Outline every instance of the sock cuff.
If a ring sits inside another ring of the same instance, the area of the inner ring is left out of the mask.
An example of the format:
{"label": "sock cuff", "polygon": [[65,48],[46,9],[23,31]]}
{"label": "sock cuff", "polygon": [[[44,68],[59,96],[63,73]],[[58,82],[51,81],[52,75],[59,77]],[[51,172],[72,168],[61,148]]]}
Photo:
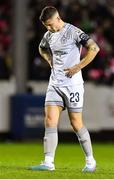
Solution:
{"label": "sock cuff", "polygon": [[88,132],[87,128],[85,126],[83,127],[78,131],[77,130],[76,134],[78,137],[82,137],[82,135]]}
{"label": "sock cuff", "polygon": [[53,127],[51,128],[50,126],[49,128],[45,128],[45,133],[56,133],[57,131],[57,127]]}

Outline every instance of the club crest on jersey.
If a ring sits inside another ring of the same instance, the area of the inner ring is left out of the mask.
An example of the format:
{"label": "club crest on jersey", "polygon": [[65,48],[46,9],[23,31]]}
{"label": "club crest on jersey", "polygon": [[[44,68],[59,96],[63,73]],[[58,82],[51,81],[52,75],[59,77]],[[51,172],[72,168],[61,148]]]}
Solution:
{"label": "club crest on jersey", "polygon": [[65,31],[65,33],[62,37],[61,39],[61,43],[64,44],[71,38],[72,34],[71,35],[71,30],[69,28],[69,31],[68,29],[66,33]]}

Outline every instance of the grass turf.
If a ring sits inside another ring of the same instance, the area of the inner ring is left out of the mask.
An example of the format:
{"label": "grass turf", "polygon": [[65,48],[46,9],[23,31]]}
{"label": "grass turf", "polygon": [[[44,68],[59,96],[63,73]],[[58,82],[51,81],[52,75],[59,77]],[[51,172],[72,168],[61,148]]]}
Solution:
{"label": "grass turf", "polygon": [[96,173],[82,173],[81,170],[83,167],[85,163],[83,154],[80,148],[79,144],[59,144],[56,153],[55,163],[56,165],[56,171],[51,172],[37,171],[30,171],[25,168],[29,166],[38,164],[43,158],[43,147],[41,143],[1,143],[0,146],[0,178],[5,179],[113,179],[114,177],[114,144],[93,144],[94,154],[97,161],[97,168],[95,172]]}

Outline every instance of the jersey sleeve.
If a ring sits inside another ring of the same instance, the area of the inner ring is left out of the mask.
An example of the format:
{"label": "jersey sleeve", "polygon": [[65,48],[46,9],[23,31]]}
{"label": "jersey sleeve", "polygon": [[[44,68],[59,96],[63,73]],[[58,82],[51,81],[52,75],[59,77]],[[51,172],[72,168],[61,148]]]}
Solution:
{"label": "jersey sleeve", "polygon": [[89,35],[88,35],[80,29],[76,27],[74,27],[73,31],[73,35],[74,39],[76,42],[81,44],[81,45],[85,46],[85,45],[90,38]]}
{"label": "jersey sleeve", "polygon": [[39,45],[39,47],[41,47],[43,49],[48,49],[49,48],[49,44],[46,36],[46,33],[45,33]]}

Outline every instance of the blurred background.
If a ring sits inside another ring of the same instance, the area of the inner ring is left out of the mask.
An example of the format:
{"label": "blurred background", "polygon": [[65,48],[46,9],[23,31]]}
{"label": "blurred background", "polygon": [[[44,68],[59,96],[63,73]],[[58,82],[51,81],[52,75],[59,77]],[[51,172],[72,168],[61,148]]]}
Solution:
{"label": "blurred background", "polygon": [[[46,31],[39,20],[39,16],[43,7],[50,5],[55,6],[58,10],[63,20],[72,24],[80,28],[91,36],[98,44],[100,48],[100,51],[93,62],[83,69],[83,77],[85,81],[85,98],[83,115],[85,124],[91,133],[93,140],[107,141],[114,140],[114,50],[114,1],[110,0],[0,0],[0,140],[6,140],[10,139],[15,140],[40,139],[43,137],[44,129],[43,123],[44,113],[44,103],[46,90],[50,73],[50,69],[47,63],[40,57],[38,50],[38,46],[41,39]],[[72,140],[74,135],[69,122],[67,112],[63,112],[59,126],[60,140]],[[86,49],[83,48],[82,53],[82,57],[86,54]]]}

